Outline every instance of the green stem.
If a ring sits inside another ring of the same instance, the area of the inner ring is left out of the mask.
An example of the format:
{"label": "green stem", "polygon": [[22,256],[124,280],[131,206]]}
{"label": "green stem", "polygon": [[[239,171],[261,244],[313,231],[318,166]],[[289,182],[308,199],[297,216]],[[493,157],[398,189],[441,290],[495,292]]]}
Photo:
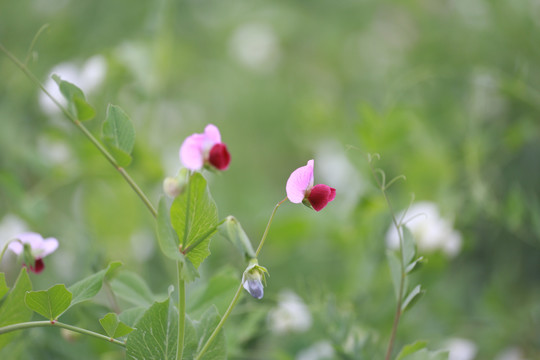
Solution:
{"label": "green stem", "polygon": [[70,113],[60,102],[49,93],[33,73],[19,60],[0,43],[0,50],[37,86],[38,86],[45,95],[50,98],[57,107],[63,112],[65,116],[73,122],[93,144],[116,170],[117,170],[140,198],[154,217],[157,217],[157,213],[150,201],[144,193],[136,183],[124,169],[120,167],[114,158],[104,147],[75,116]]}
{"label": "green stem", "polygon": [[181,263],[177,261],[178,281],[178,289],[179,293],[178,302],[178,313],[179,311],[178,320],[178,333],[177,350],[176,359],[181,360],[183,356],[185,328],[186,306],[185,305],[186,301],[185,290],[185,282],[182,278],[182,270],[183,268]]}
{"label": "green stem", "polygon": [[18,242],[22,244],[21,240],[17,239],[13,239],[9,241],[8,241],[3,248],[1,253],[0,254],[0,264],[10,243],[14,242]]}
{"label": "green stem", "polygon": [[[234,296],[225,313],[216,327],[208,339],[199,353],[194,360],[200,360],[216,337],[220,331],[239,299],[243,288],[243,283],[241,283],[238,288]],[[268,222],[256,252],[256,256],[258,256],[264,244],[274,217],[280,205],[282,205],[287,199],[287,197],[275,205]]]}
{"label": "green stem", "polygon": [[241,294],[243,288],[243,284],[240,284],[230,304],[225,313],[216,327],[208,339],[199,353],[193,360],[200,360],[208,349],[211,344],[220,331],[236,304]]}
{"label": "green stem", "polygon": [[20,330],[37,327],[57,327],[64,328],[71,331],[98,338],[115,344],[124,347],[126,346],[125,342],[111,338],[107,336],[85,329],[70,325],[59,322],[54,322],[48,321],[36,321],[21,323],[0,327],[0,335],[10,332]]}
{"label": "green stem", "polygon": [[391,356],[397,332],[398,327],[402,313],[402,307],[405,279],[405,268],[403,256],[403,242],[402,233],[400,229],[400,224],[397,220],[391,203],[386,190],[395,180],[401,177],[397,177],[387,185],[385,182],[384,172],[381,170],[383,182],[380,182],[376,175],[377,170],[373,168],[371,161],[369,161],[369,165],[374,178],[385,199],[391,214],[393,224],[397,231],[399,239],[400,265],[401,274],[396,309],[389,342],[386,353],[385,360],[389,360]]}
{"label": "green stem", "polygon": [[257,258],[264,244],[270,227],[273,220],[275,214],[280,205],[281,205],[287,200],[287,196],[285,198],[275,205],[274,209],[268,222],[262,238],[256,251]]}

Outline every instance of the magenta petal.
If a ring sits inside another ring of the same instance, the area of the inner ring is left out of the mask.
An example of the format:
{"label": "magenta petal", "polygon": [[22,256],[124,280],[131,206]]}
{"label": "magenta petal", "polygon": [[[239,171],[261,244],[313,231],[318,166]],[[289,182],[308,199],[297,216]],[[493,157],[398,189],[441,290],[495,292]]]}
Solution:
{"label": "magenta petal", "polygon": [[199,170],[203,167],[204,161],[203,152],[202,148],[205,138],[205,136],[201,134],[193,134],[184,140],[179,153],[182,164],[187,168],[191,170]]}
{"label": "magenta petal", "polygon": [[20,240],[22,244],[20,242],[16,241],[11,242],[8,247],[11,250],[16,254],[19,255],[23,252],[24,247],[23,244],[29,244],[31,249],[38,249],[42,245],[43,239],[41,235],[37,233],[31,232],[19,234],[16,238]]}
{"label": "magenta petal", "polygon": [[309,160],[307,165],[299,168],[292,172],[288,180],[287,179],[286,190],[287,196],[290,201],[294,203],[300,203],[304,199],[306,192],[313,183],[313,160]]}
{"label": "magenta petal", "polygon": [[314,210],[319,211],[323,209],[327,204],[335,198],[335,189],[323,184],[318,184],[312,188],[310,193],[308,197],[308,200],[312,206]]}
{"label": "magenta petal", "polygon": [[212,143],[216,144],[217,143],[221,143],[221,137],[220,133],[218,129],[215,125],[211,124],[210,124],[205,127],[204,137]]}
{"label": "magenta petal", "polygon": [[230,161],[230,155],[227,148],[225,144],[219,143],[214,145],[210,151],[209,158],[209,163],[219,170],[225,170],[228,168]]}

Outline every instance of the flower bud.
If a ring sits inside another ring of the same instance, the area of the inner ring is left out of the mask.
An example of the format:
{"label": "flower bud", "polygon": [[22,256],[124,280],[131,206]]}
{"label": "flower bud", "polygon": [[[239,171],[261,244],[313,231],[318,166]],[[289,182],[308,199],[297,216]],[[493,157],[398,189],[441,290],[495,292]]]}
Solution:
{"label": "flower bud", "polygon": [[176,177],[166,177],[163,183],[163,189],[165,193],[168,197],[174,198],[182,194],[186,187],[188,180],[188,170],[185,168],[181,169]]}
{"label": "flower bud", "polygon": [[265,282],[265,277],[268,273],[267,269],[263,267],[258,265],[258,262],[256,258],[253,258],[244,272],[242,280],[243,286],[246,291],[256,299],[261,299],[264,294],[263,280]]}

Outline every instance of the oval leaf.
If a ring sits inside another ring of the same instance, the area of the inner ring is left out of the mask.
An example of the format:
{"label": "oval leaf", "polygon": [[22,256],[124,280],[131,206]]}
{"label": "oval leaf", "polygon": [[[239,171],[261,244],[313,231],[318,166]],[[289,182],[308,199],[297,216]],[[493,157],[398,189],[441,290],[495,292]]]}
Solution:
{"label": "oval leaf", "polygon": [[73,297],[71,302],[70,307],[81,302],[92,299],[98,293],[102,286],[103,280],[107,277],[111,277],[118,267],[119,267],[123,264],[120,262],[111,262],[106,269],[104,269],[70,286],[68,290],[72,293]]}
{"label": "oval leaf", "polygon": [[106,119],[103,124],[102,135],[103,140],[117,161],[120,166],[128,166],[131,161],[131,152],[132,152],[135,140],[135,132],[131,121],[128,115],[118,106],[110,104],[108,105]]}
{"label": "oval leaf", "polygon": [[68,309],[72,299],[72,294],[66,288],[64,284],[57,284],[47,290],[37,291],[28,291],[24,299],[26,306],[30,309],[47,318],[51,321],[56,321],[61,314]]}
{"label": "oval leaf", "polygon": [[69,82],[63,80],[56,74],[52,76],[53,80],[57,83],[61,92],[64,97],[68,102],[68,108],[69,112],[79,120],[83,121],[92,119],[95,115],[95,109],[91,105],[86,102],[85,96],[82,90],[75,85]]}
{"label": "oval leaf", "polygon": [[108,335],[109,337],[113,338],[117,338],[125,336],[134,330],[134,329],[125,324],[119,320],[118,315],[114,313],[109,313],[99,320],[101,325]]}
{"label": "oval leaf", "polygon": [[5,278],[5,273],[0,273],[0,300],[3,298],[6,293],[8,293],[9,289],[9,288],[6,283]]}
{"label": "oval leaf", "polygon": [[197,268],[210,253],[209,248],[210,239],[217,230],[218,216],[217,207],[207,187],[207,183],[203,176],[199,173],[194,173],[191,177],[184,193],[176,197],[171,207],[170,214],[172,225],[179,238],[179,243],[184,251],[188,251],[186,256],[193,264]]}
{"label": "oval leaf", "polygon": [[[26,292],[32,290],[32,285],[27,273],[26,267],[23,267],[13,287],[0,307],[0,327],[25,322],[30,320],[33,312],[24,305],[24,300]],[[0,336],[0,350],[7,345],[18,335],[16,331],[11,333],[7,333]]]}
{"label": "oval leaf", "polygon": [[131,333],[126,342],[127,356],[129,359],[146,360],[154,359],[171,360],[176,359],[177,342],[178,332],[178,314],[174,306],[170,306],[168,297],[164,302],[156,302],[148,309],[136,325],[136,330]]}

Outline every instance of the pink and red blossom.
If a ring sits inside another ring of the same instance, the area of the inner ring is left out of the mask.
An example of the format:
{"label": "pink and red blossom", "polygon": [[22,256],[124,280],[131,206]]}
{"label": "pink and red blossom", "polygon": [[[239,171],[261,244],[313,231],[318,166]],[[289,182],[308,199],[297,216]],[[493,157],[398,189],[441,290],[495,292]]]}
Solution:
{"label": "pink and red blossom", "polygon": [[335,199],[336,190],[328,185],[320,184],[314,186],[314,160],[309,160],[306,166],[301,167],[292,172],[287,182],[286,187],[287,196],[290,201],[294,203],[307,202],[314,210],[319,211],[323,209],[330,202]]}
{"label": "pink and red blossom", "polygon": [[187,168],[194,171],[200,171],[205,165],[209,165],[219,170],[226,170],[230,162],[230,155],[226,145],[221,142],[221,136],[217,126],[210,124],[206,126],[204,133],[201,134],[197,133],[193,134],[186,138],[181,146],[179,154],[182,164]]}
{"label": "pink and red blossom", "polygon": [[16,238],[20,241],[12,241],[7,247],[16,254],[19,255],[23,254],[26,245],[29,249],[30,254],[34,263],[29,265],[25,264],[25,266],[28,266],[29,270],[35,273],[39,273],[43,271],[45,266],[43,260],[43,258],[52,253],[58,248],[58,240],[52,237],[44,239],[40,234],[31,232],[19,234]]}

